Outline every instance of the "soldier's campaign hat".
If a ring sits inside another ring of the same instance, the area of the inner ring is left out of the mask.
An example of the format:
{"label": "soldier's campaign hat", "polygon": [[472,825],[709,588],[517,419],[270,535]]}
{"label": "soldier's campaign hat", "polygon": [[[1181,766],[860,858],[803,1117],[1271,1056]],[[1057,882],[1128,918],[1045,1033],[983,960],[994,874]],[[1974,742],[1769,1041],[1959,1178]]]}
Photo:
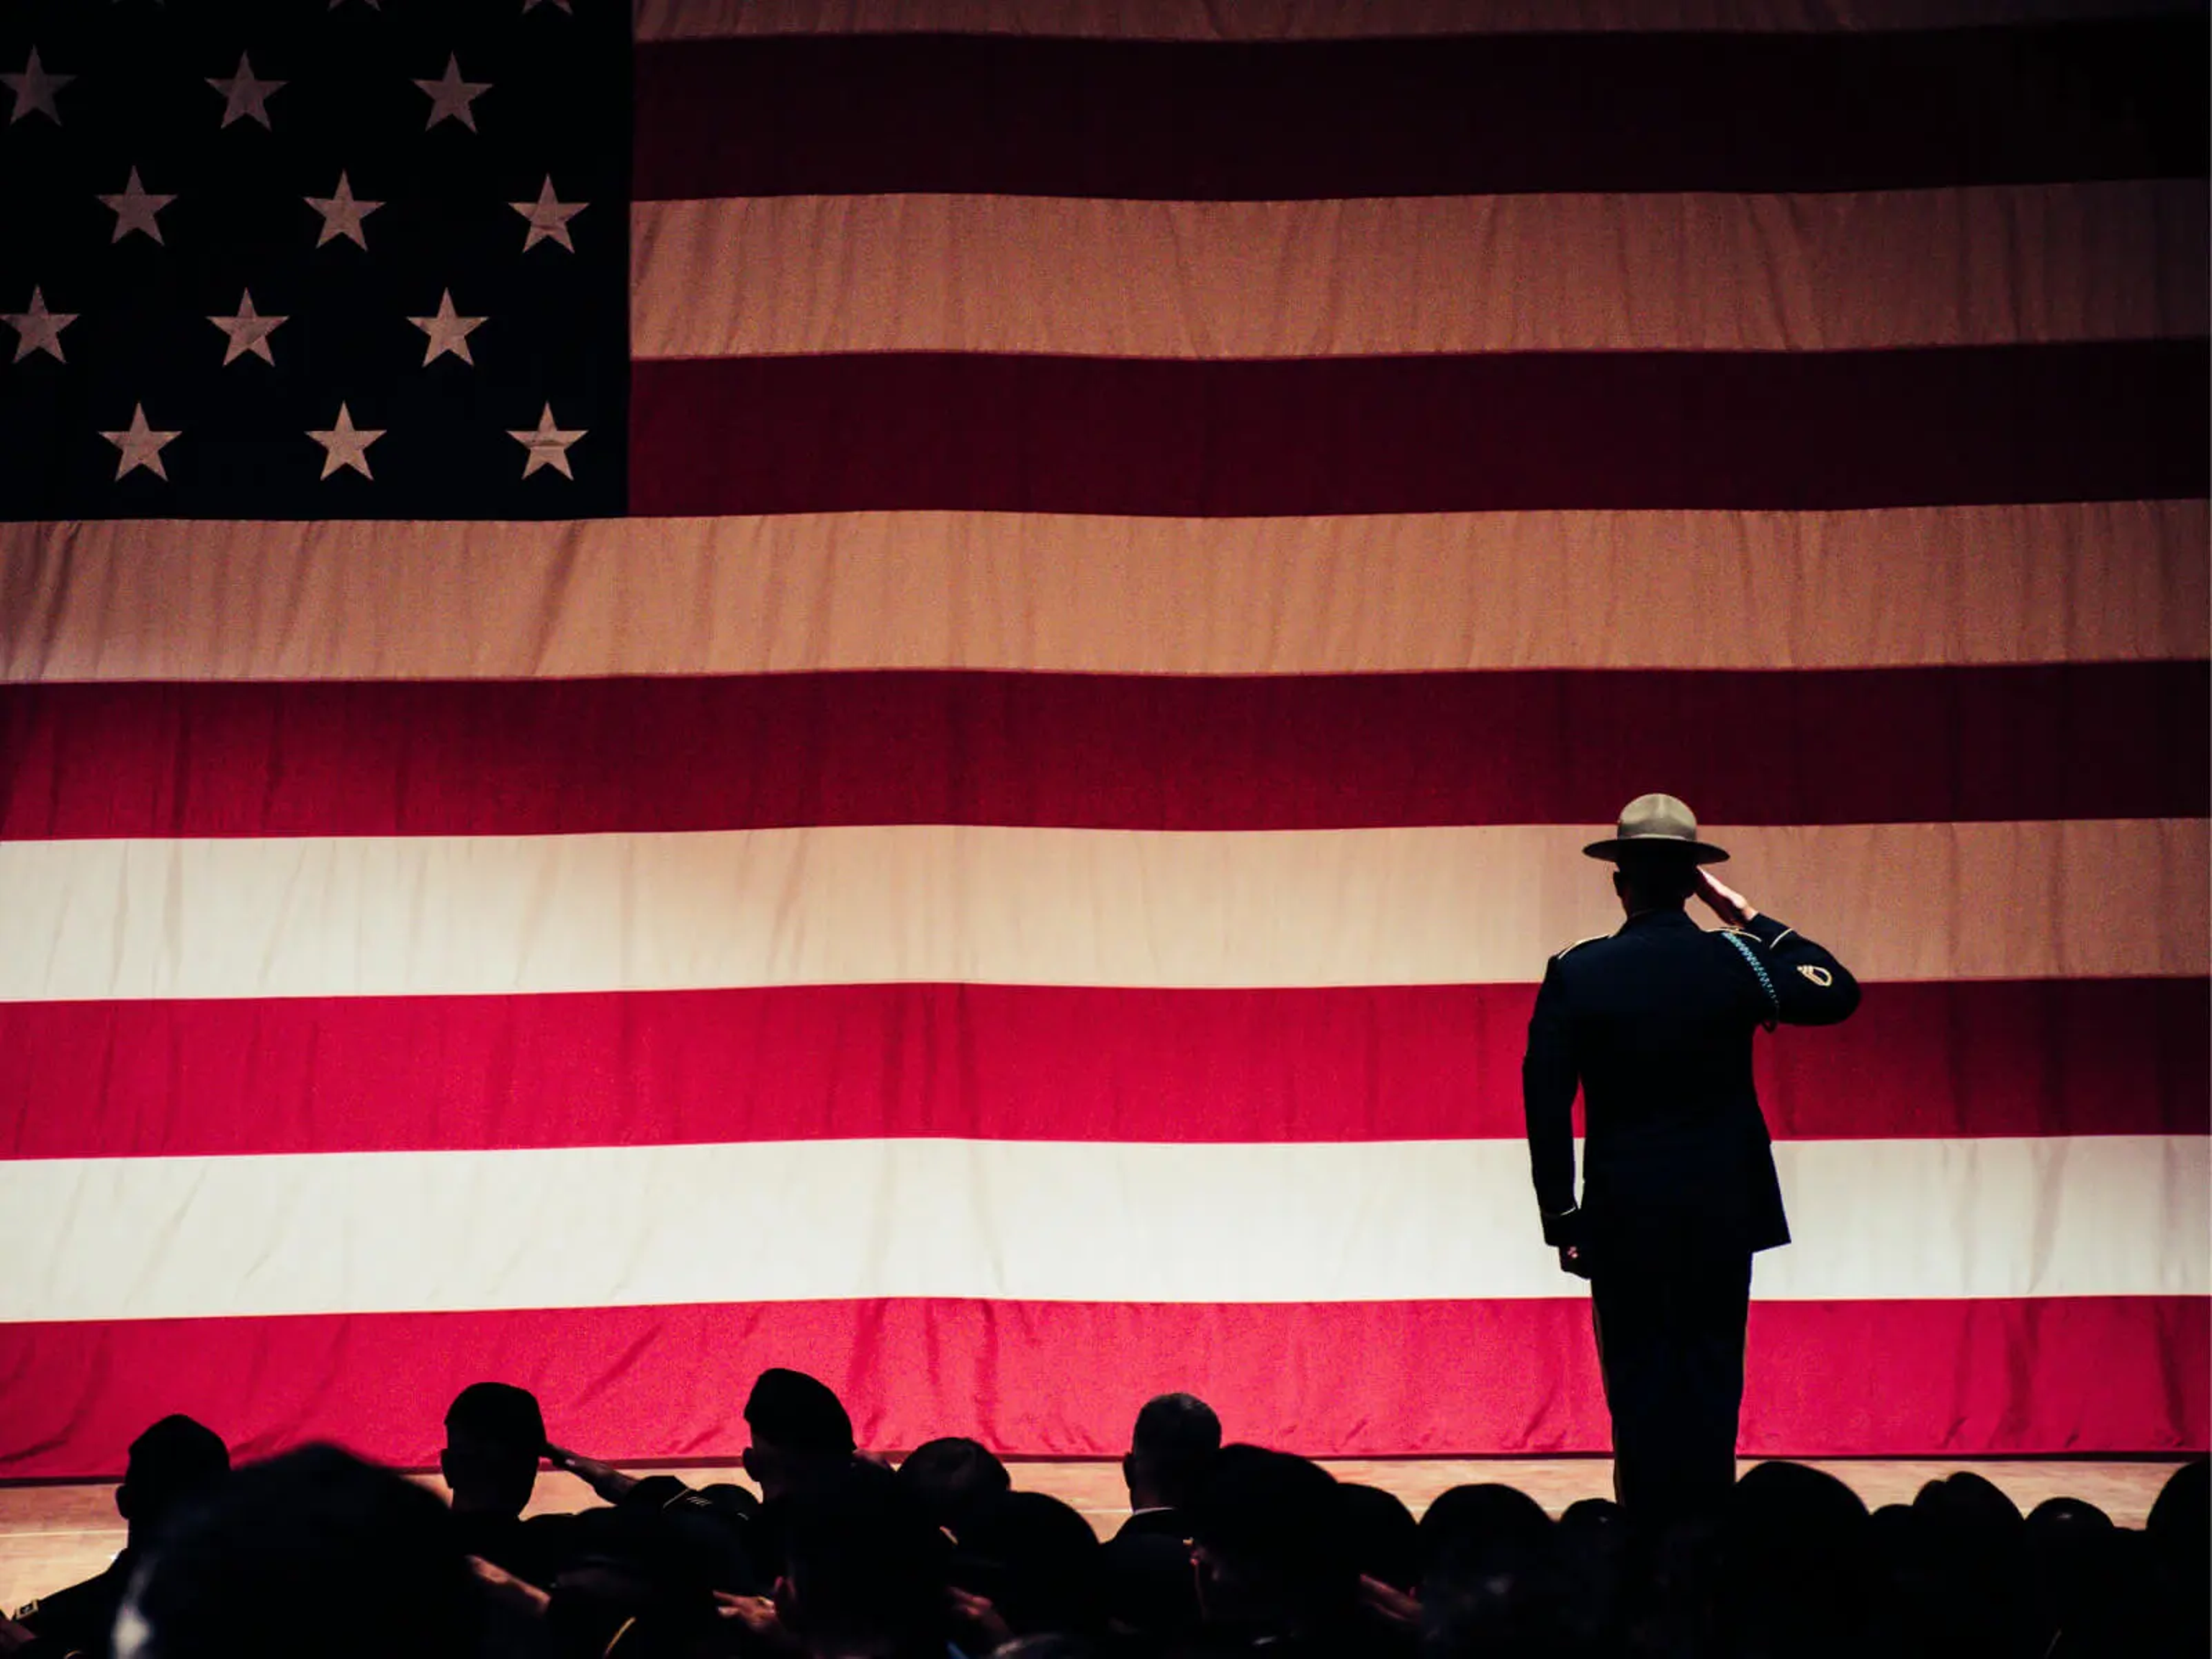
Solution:
{"label": "soldier's campaign hat", "polygon": [[1589,844],[1583,849],[1589,857],[1618,862],[1624,855],[1638,856],[1662,853],[1676,854],[1698,865],[1728,860],[1729,855],[1724,849],[1698,839],[1696,817],[1680,799],[1662,793],[1647,793],[1631,802],[1620,811],[1614,836]]}

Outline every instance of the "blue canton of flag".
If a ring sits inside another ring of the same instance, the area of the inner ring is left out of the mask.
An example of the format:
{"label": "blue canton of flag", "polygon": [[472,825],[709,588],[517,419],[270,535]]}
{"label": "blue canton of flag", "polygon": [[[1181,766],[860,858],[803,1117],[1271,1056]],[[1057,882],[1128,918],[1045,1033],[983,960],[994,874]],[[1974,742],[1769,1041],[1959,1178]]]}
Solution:
{"label": "blue canton of flag", "polygon": [[156,0],[45,0],[0,16],[0,517],[515,518],[618,515],[625,507],[629,51],[627,7],[613,0],[310,0],[161,5]]}

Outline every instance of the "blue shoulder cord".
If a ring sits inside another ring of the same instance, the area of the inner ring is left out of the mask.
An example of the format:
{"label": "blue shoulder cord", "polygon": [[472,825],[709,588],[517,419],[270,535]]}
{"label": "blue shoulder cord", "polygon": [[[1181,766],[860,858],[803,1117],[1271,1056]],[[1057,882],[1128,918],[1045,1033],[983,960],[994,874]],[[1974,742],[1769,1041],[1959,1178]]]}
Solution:
{"label": "blue shoulder cord", "polygon": [[1773,1030],[1778,1021],[1780,1009],[1779,1000],[1765,967],[1740,934],[1724,930],[1720,933],[1741,956],[1754,973],[1772,1012],[1771,1016],[1763,1023],[1767,1030]]}

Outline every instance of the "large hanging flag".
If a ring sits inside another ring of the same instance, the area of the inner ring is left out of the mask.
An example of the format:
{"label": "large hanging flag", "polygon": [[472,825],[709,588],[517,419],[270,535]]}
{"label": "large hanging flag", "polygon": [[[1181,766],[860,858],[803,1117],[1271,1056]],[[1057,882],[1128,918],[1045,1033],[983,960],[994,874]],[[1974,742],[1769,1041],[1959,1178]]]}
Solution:
{"label": "large hanging flag", "polygon": [[1194,1389],[1238,1436],[1323,1455],[1583,1451],[1607,1444],[1584,1296],[1541,1246],[1520,1133],[1521,1033],[1548,953],[1616,920],[1583,843],[1647,789],[1686,798],[1756,902],[1834,947],[1869,988],[1849,1025],[1759,1039],[1760,1078],[1799,1243],[1758,1264],[1744,1440],[1753,1451],[1844,1454],[2201,1449],[2208,1443],[2208,751],[2207,27],[2203,8],[2063,0],[1584,0],[1575,6],[883,0],[376,0],[191,5],[30,0],[0,24],[0,1474],[111,1473],[145,1422],[185,1409],[250,1454],[318,1435],[419,1464],[452,1392],[484,1376],[534,1387],[562,1439],[624,1458],[732,1455],[750,1376],[774,1363],[826,1376],[876,1446],[963,1431],[1020,1453],[1109,1453],[1152,1392]]}

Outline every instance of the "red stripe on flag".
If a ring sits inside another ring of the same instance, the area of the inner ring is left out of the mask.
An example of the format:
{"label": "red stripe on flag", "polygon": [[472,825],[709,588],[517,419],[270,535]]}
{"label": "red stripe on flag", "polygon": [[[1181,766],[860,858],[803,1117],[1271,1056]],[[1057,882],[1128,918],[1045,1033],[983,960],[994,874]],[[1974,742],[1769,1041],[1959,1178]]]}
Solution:
{"label": "red stripe on flag", "polygon": [[[1144,1398],[1175,1388],[1209,1399],[1233,1437],[1336,1456],[1593,1453],[1609,1443],[1586,1299],[1559,1300],[1218,1305],[955,1301],[884,1301],[0,1326],[0,1412],[15,1427],[5,1477],[118,1475],[128,1442],[159,1416],[182,1410],[223,1434],[240,1459],[325,1437],[404,1467],[433,1464],[445,1405],[466,1383],[499,1378],[532,1389],[561,1442],[631,1459],[732,1459],[748,1443],[739,1409],[755,1374],[772,1364],[822,1376],[848,1401],[864,1446],[898,1450],[937,1435],[969,1433],[1005,1452],[1060,1456],[1117,1455]],[[2207,1446],[2212,1302],[2193,1297],[1753,1304],[1741,1449],[1747,1455],[1898,1455],[2200,1451]]]}
{"label": "red stripe on flag", "polygon": [[927,191],[1186,199],[1273,199],[1549,191],[1813,191],[2199,175],[2206,165],[2205,27],[2202,16],[1863,35],[1589,33],[1250,44],[1146,43],[941,35],[688,40],[643,44],[637,49],[635,187],[641,198]]}
{"label": "red stripe on flag", "polygon": [[2203,341],[2154,341],[1832,353],[1577,353],[1201,362],[918,353],[639,362],[633,366],[629,467],[632,510],[665,516],[933,508],[1189,516],[1557,509],[1804,509],[2201,496],[2212,484],[2212,381]]}
{"label": "red stripe on flag", "polygon": [[[1294,830],[1464,823],[1604,823],[1650,776],[1665,776],[1711,823],[1770,824],[2195,817],[2212,791],[2212,666],[2181,662],[1820,672],[1565,672],[1212,678],[950,672],[868,672],[703,678],[531,681],[112,684],[0,687],[0,839],[581,833],[940,823],[1140,830]],[[1753,775],[1720,735],[1755,733],[1765,758]]]}
{"label": "red stripe on flag", "polygon": [[[886,985],[588,995],[1,1005],[0,1155],[20,1158],[448,1150],[912,1136],[1103,1141],[1327,1141],[1518,1137],[1520,1061],[1533,985],[1227,991]],[[1852,1022],[1814,1038],[1786,1032],[1757,1044],[1759,1086],[1774,1133],[1788,1139],[2204,1133],[2208,1130],[2207,981],[2179,979],[1875,984]]]}

